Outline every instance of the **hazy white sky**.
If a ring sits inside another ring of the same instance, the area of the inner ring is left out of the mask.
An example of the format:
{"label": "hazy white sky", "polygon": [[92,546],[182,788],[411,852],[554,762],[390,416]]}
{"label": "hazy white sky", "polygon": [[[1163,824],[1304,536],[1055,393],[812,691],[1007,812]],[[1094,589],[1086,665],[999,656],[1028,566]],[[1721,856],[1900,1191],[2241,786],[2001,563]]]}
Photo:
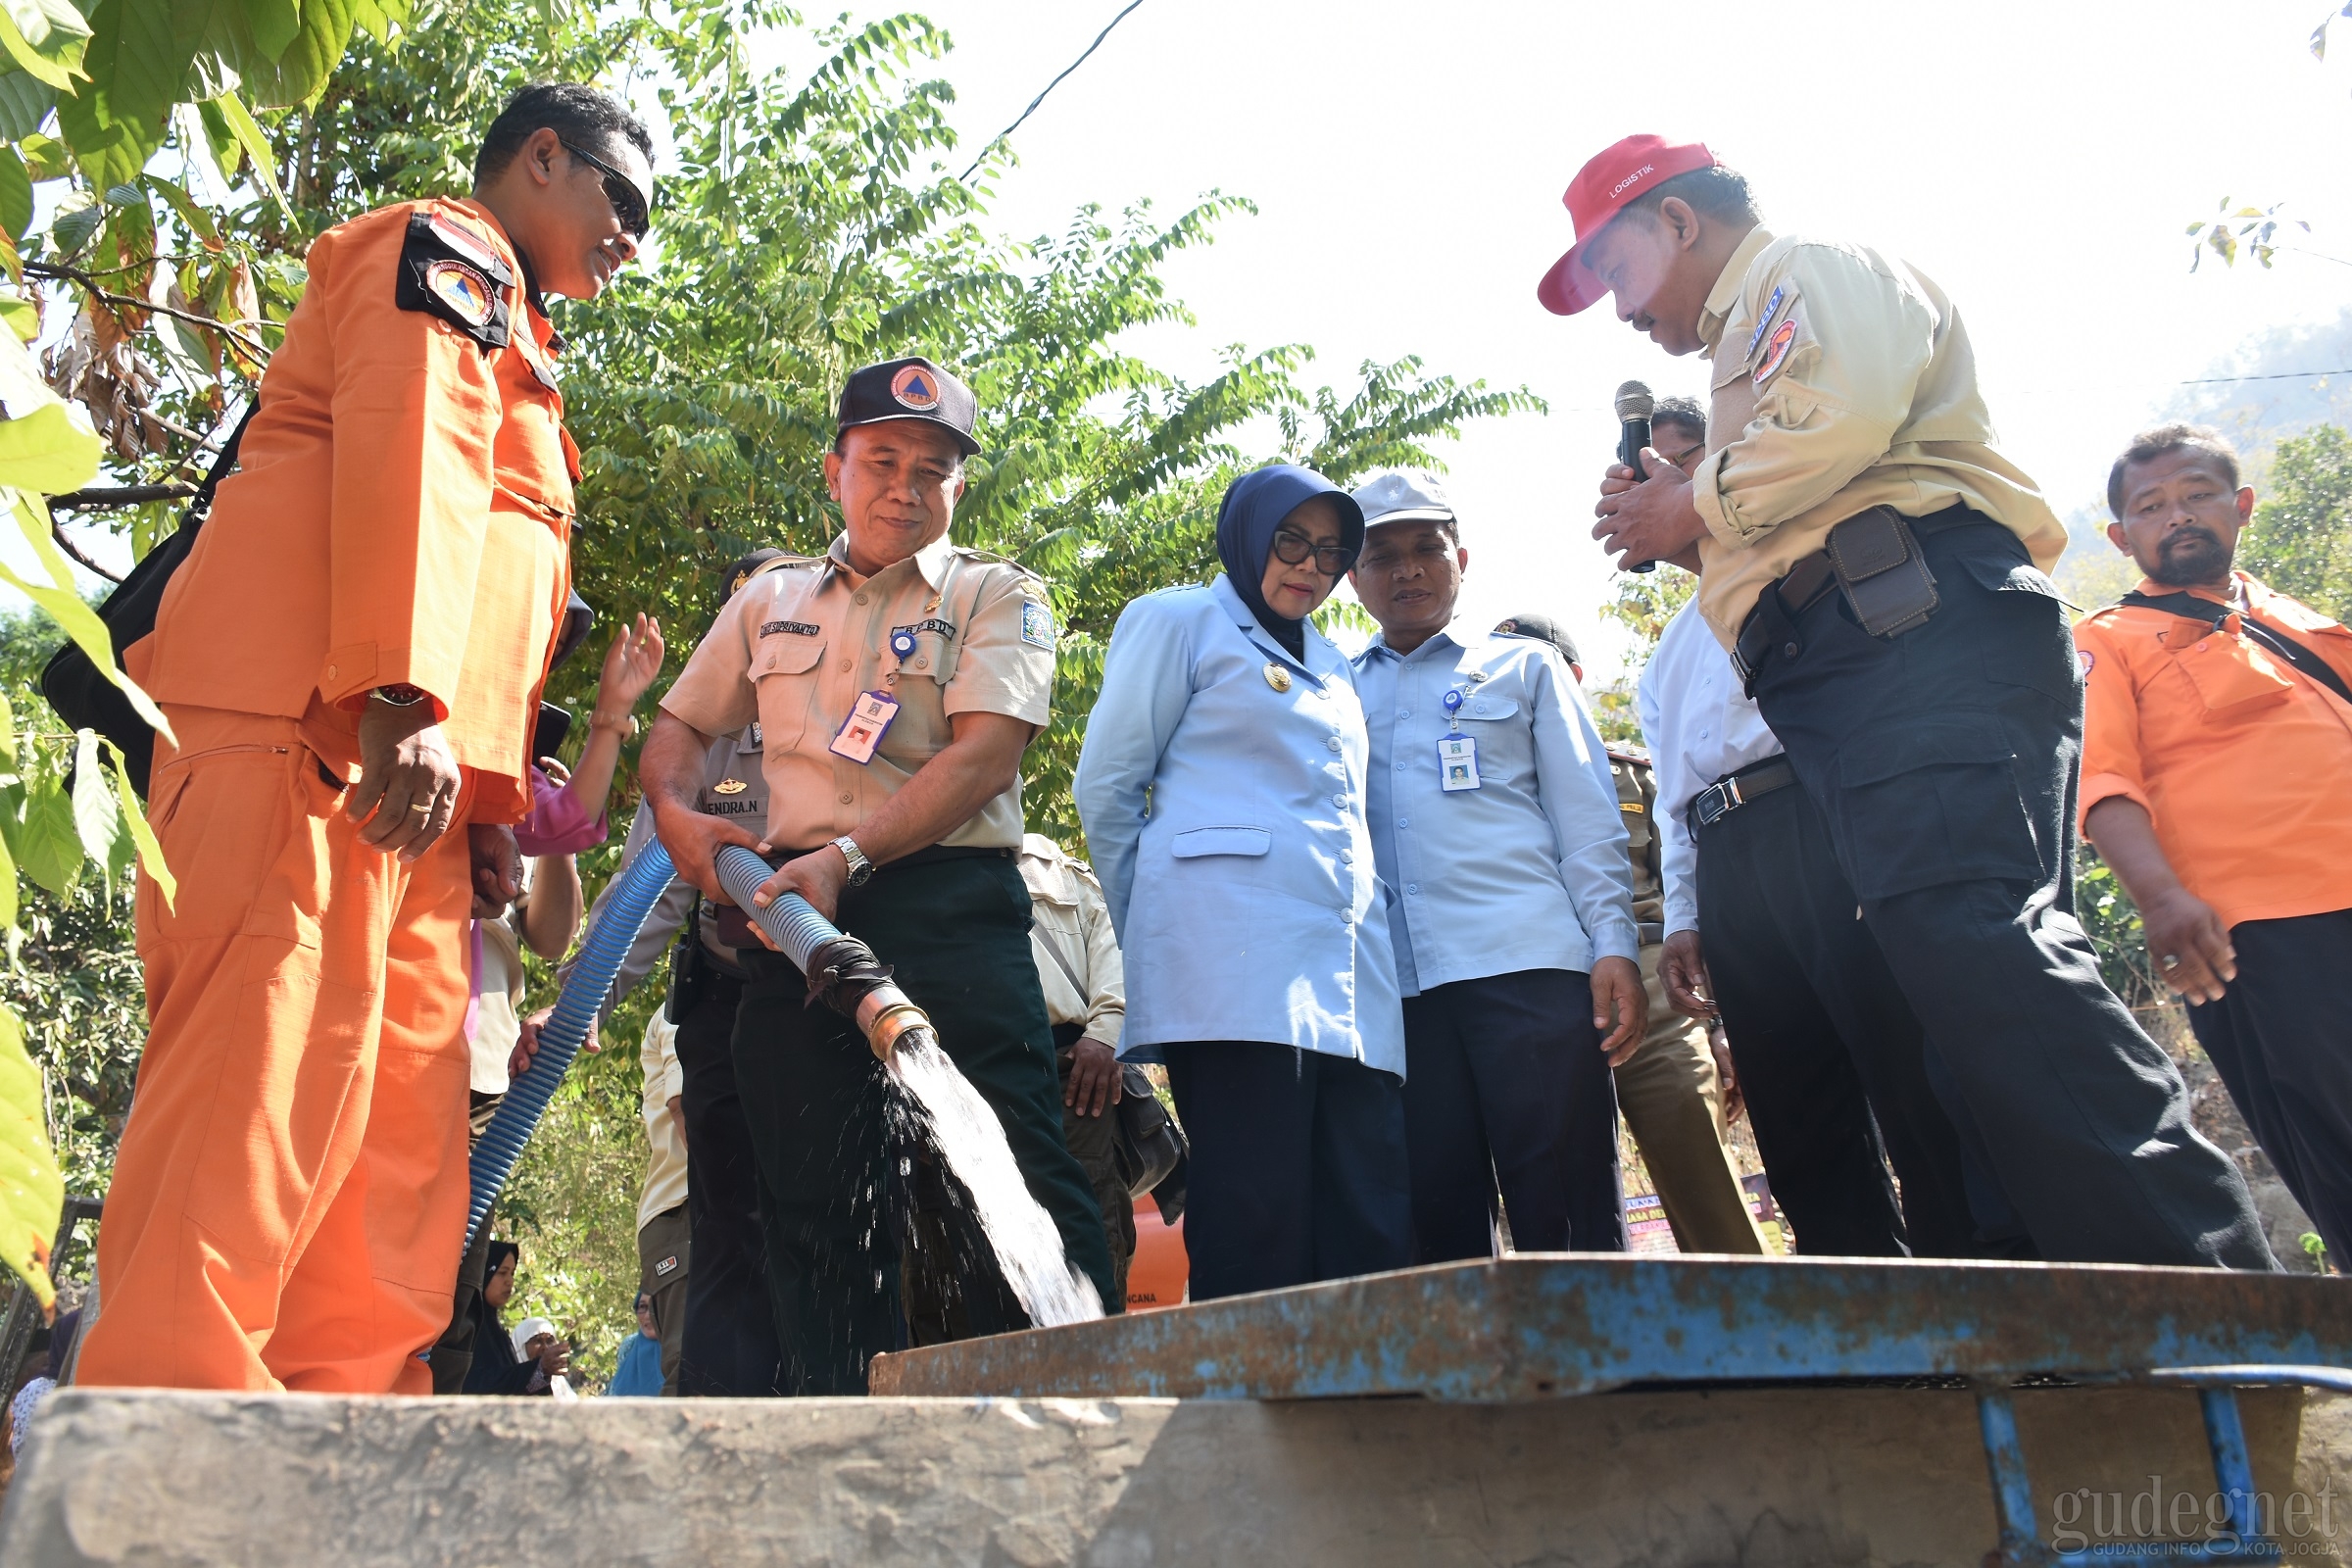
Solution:
{"label": "hazy white sky", "polygon": [[[2065,513],[2098,496],[2111,453],[2150,414],[2262,328],[2332,318],[2352,296],[2352,265],[2292,255],[2267,275],[2246,264],[2188,274],[2184,226],[2222,199],[2288,206],[2315,226],[2309,245],[2352,260],[2352,200],[2341,172],[2352,108],[2352,29],[2327,66],[2304,47],[2327,0],[2210,0],[1915,6],[1796,0],[1773,7],[1682,0],[1656,16],[1571,0],[1455,0],[1440,5],[1329,0],[1147,0],[1015,137],[1021,163],[999,186],[994,218],[1016,235],[1059,229],[1078,204],[1152,198],[1169,215],[1212,187],[1253,198],[1262,209],[1168,269],[1200,327],[1153,331],[1142,346],[1170,369],[1205,375],[1220,345],[1314,344],[1320,375],[1346,385],[1359,360],[1419,354],[1433,370],[1536,389],[1551,412],[1484,424],[1449,455],[1450,481],[1474,555],[1467,613],[1490,620],[1518,609],[1550,609],[1588,632],[1609,573],[1588,534],[1592,485],[1615,441],[1610,391],[1636,375],[1664,393],[1703,387],[1699,362],[1669,360],[1600,309],[1561,321],[1535,303],[1535,279],[1572,238],[1558,196],[1585,156],[1637,129],[1698,138],[1751,176],[1776,228],[1854,237],[1906,257],[1943,284],[1968,319],[2004,444]],[[1124,0],[910,0],[953,33],[958,122],[974,151],[1082,49]]]}
{"label": "hazy white sky", "polygon": [[[1169,211],[1213,187],[1252,197],[1262,210],[1169,269],[1200,328],[1152,335],[1150,352],[1171,368],[1204,372],[1218,344],[1312,343],[1321,374],[1344,385],[1360,360],[1420,354],[1432,369],[1536,389],[1551,412],[1484,425],[1448,457],[1473,557],[1468,612],[1491,619],[1520,608],[1549,608],[1588,627],[1608,572],[1588,535],[1592,485],[1616,439],[1609,393],[1637,375],[1662,392],[1702,390],[1700,363],[1670,360],[1600,309],[1561,321],[1535,303],[1534,282],[1573,236],[1558,197],[1580,162],[1616,137],[1642,129],[1701,139],[1752,178],[1775,228],[1853,237],[1907,257],[1950,292],[1967,318],[2004,443],[2064,513],[2100,495],[2113,450],[2159,406],[2261,327],[2332,317],[2352,296],[2352,267],[2306,257],[2189,273],[2185,225],[2220,201],[2283,202],[2315,225],[2310,245],[2352,260],[2352,204],[2341,172],[2352,108],[2352,29],[2333,64],[2315,63],[2304,46],[2325,0],[1936,5],[1681,2],[1635,31],[1625,6],[1469,0],[1439,5],[1311,0],[1147,0],[1015,136],[1021,164],[1000,186],[996,216],[1014,234],[1058,228],[1078,203],[1150,197]],[[974,147],[1008,122],[1124,0],[940,0],[922,8],[953,34],[958,121]]]}

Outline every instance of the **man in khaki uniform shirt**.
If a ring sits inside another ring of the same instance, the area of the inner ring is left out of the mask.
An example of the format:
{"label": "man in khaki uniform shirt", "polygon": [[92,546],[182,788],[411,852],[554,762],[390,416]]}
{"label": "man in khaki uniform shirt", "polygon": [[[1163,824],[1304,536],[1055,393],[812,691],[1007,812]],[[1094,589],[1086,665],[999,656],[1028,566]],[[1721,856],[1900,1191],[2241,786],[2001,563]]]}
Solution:
{"label": "man in khaki uniform shirt", "polygon": [[1635,136],[1591,160],[1566,194],[1580,239],[1539,287],[1546,308],[1569,315],[1613,294],[1619,317],[1676,355],[1703,352],[1712,365],[1709,451],[1690,476],[1644,453],[1645,479],[1614,471],[1604,483],[1596,533],[1628,564],[1674,558],[1695,543],[1704,565],[1700,605],[1829,827],[1837,854],[1891,970],[1929,1034],[1929,1060],[1984,1135],[1995,1175],[2045,1259],[2275,1267],[2242,1179],[2227,1156],[2193,1132],[2180,1075],[2104,986],[2073,906],[2073,799],[2082,727],[2082,685],[2062,606],[2044,572],[2064,546],[2063,530],[2028,478],[1996,452],[1965,327],[1942,291],[1907,265],[1857,245],[1774,235],[1764,228],[1745,182],[1701,146]]}
{"label": "man in khaki uniform shirt", "polygon": [[[641,767],[660,836],[685,878],[724,904],[711,859],[722,844],[748,844],[782,864],[758,898],[791,890],[868,943],[938,1028],[944,1049],[997,1112],[1031,1191],[1054,1218],[1069,1258],[1115,1312],[1119,1305],[1099,1213],[1083,1171],[1062,1142],[1051,1029],[1028,949],[1029,900],[1013,860],[1022,836],[1018,766],[1027,742],[1049,720],[1055,633],[1042,583],[1018,567],[947,540],[977,409],[969,389],[928,361],[910,358],[859,369],[846,383],[826,479],[846,523],[825,557],[778,564],[735,593],[664,700]],[[744,925],[720,936],[739,950],[748,975],[732,1041],[739,1089],[759,1157],[768,1274],[788,1394],[861,1394],[867,1359],[900,1340],[899,1263],[883,1072],[848,1020],[808,1005],[803,975]],[[716,737],[760,722],[769,805],[764,834],[695,808],[706,758]],[[962,1306],[976,1334],[1026,1325],[966,1204],[956,1207],[956,1256],[970,1263]]]}
{"label": "man in khaki uniform shirt", "polygon": [[641,1043],[642,1098],[641,1113],[649,1148],[649,1165],[638,1207],[637,1234],[641,1295],[650,1298],[651,1315],[661,1347],[663,1396],[678,1396],[691,1252],[691,1230],[688,1212],[689,1165],[683,1109],[684,1074],[676,1050],[677,1026],[657,1010]]}

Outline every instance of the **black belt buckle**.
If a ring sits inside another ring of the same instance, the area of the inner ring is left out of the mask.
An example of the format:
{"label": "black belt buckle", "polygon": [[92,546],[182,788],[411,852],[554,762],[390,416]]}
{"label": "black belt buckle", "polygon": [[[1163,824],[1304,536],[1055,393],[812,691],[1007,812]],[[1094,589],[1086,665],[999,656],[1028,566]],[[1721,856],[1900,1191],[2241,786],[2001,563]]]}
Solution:
{"label": "black belt buckle", "polygon": [[1689,808],[1694,829],[1711,825],[1733,810],[1746,803],[1740,789],[1740,778],[1736,775],[1707,786],[1694,797]]}

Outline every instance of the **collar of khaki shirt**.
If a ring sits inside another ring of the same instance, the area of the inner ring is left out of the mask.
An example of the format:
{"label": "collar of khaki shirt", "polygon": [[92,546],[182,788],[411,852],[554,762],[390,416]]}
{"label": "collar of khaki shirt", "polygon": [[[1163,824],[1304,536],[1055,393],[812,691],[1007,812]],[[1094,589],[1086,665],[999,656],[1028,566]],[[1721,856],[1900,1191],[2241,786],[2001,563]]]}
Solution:
{"label": "collar of khaki shirt", "polygon": [[1740,300],[1746,275],[1758,257],[1778,237],[1760,222],[1742,240],[1730,257],[1703,304],[1698,323],[1699,334],[1707,349],[1707,358],[1712,362],[1720,352],[1722,334],[1730,315]]}
{"label": "collar of khaki shirt", "polygon": [[826,557],[835,571],[858,586],[887,578],[911,562],[912,567],[935,592],[940,589],[955,549],[949,534],[945,533],[907,558],[860,578],[850,560],[846,529],[828,545]]}

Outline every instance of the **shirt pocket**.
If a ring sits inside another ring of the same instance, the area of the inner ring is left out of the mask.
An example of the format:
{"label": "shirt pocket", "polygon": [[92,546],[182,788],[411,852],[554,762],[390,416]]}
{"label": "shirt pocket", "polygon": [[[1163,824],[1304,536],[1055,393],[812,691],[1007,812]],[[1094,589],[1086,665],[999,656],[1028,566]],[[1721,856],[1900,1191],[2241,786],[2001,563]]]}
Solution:
{"label": "shirt pocket", "polygon": [[[1519,701],[1508,697],[1473,693],[1466,696],[1458,714],[1460,735],[1475,741],[1481,782],[1509,782],[1524,774],[1531,749]],[[1456,733],[1449,725],[1446,736]]]}
{"label": "shirt pocket", "polygon": [[1180,859],[1222,856],[1235,857],[1263,857],[1269,853],[1271,837],[1268,829],[1247,826],[1208,826],[1177,833],[1170,842],[1170,856]]}
{"label": "shirt pocket", "polygon": [[2045,872],[2016,772],[2015,751],[1998,719],[1988,714],[1961,714],[1915,721],[1865,734],[1845,746],[1839,763],[1833,832],[1842,843],[1854,889],[1863,900],[1888,898],[1930,887],[1982,879],[2039,882]]}
{"label": "shirt pocket", "polygon": [[2190,679],[2209,715],[2236,717],[2287,700],[2296,685],[2293,678],[2277,669],[2267,656],[2260,655],[2243,636],[2215,631],[2172,652],[2174,664]]}
{"label": "shirt pocket", "polygon": [[764,747],[790,751],[800,743],[818,705],[820,683],[818,672],[827,644],[824,638],[775,632],[761,639],[747,672],[755,687]]}

